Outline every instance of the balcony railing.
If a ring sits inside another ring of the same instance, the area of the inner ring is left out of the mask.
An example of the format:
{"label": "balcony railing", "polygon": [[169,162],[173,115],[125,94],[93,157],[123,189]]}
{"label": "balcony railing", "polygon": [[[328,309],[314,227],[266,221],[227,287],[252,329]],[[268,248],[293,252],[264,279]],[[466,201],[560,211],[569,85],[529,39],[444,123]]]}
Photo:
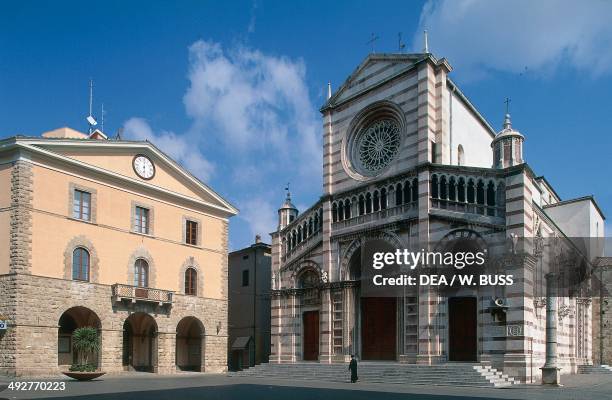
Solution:
{"label": "balcony railing", "polygon": [[119,302],[125,299],[135,302],[139,301],[159,303],[159,305],[171,304],[173,300],[173,293],[174,292],[160,289],[139,287],[121,284],[116,284],[112,285],[112,292],[114,301]]}
{"label": "balcony railing", "polygon": [[482,204],[462,202],[443,199],[435,199],[431,198],[431,208],[447,210],[473,214],[479,214],[485,216],[504,218],[505,216],[505,207],[491,206]]}
{"label": "balcony railing", "polygon": [[418,206],[417,202],[412,202],[397,206],[380,210],[365,214],[352,217],[348,219],[337,221],[332,224],[333,229],[340,229],[380,220],[385,220],[385,219],[400,215],[404,217],[416,216],[418,212]]}
{"label": "balcony railing", "polygon": [[287,249],[283,257],[283,261],[287,261],[293,258],[294,255],[299,254],[305,249],[314,243],[321,239],[321,231],[316,231],[305,239],[297,244],[296,246],[290,249]]}

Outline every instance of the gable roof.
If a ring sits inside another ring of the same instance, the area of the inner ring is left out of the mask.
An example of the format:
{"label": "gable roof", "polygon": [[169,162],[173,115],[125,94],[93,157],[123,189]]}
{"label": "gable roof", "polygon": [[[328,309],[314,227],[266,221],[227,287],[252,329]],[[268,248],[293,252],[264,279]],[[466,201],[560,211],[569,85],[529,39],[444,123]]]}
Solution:
{"label": "gable roof", "polygon": [[194,199],[148,182],[140,181],[128,176],[122,175],[106,169],[74,159],[58,152],[59,148],[71,147],[75,148],[100,149],[108,148],[119,149],[146,150],[171,170],[210,197],[213,201],[202,200],[198,202],[230,216],[238,214],[238,209],[207,185],[149,141],[109,140],[93,140],[69,138],[60,138],[16,136],[0,141],[0,152],[15,147],[25,148],[36,153],[101,173],[135,184],[193,201]]}
{"label": "gable roof", "polygon": [[[330,108],[334,108],[347,101],[361,95],[366,92],[387,82],[413,69],[423,62],[430,62],[437,67],[443,66],[449,72],[453,69],[445,58],[438,59],[430,53],[414,53],[410,54],[396,53],[372,53],[367,56],[330,98],[326,102],[319,111],[324,112]],[[343,96],[355,83],[367,78],[364,73],[368,68],[377,63],[388,63],[391,70],[387,77],[371,85],[348,96]]]}

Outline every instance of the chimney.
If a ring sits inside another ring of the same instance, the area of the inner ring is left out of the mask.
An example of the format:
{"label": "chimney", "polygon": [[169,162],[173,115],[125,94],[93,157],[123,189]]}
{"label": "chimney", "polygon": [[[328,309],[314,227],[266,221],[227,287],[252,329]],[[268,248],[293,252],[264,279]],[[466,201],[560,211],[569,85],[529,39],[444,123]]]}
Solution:
{"label": "chimney", "polygon": [[257,244],[261,243],[261,237],[258,233],[255,237],[255,244]]}

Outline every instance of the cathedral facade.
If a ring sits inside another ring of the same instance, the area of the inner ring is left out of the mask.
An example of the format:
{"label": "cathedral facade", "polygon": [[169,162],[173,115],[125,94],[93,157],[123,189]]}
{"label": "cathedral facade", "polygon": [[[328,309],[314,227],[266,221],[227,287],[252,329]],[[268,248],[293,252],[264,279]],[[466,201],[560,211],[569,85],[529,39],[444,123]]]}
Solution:
{"label": "cathedral facade", "polygon": [[[272,235],[271,363],[290,363],[306,361],[325,363],[347,362],[352,354],[365,361],[369,360],[429,364],[457,361],[489,364],[524,382],[538,380],[546,360],[546,333],[547,293],[541,289],[543,272],[536,238],[579,236],[592,237],[603,236],[603,216],[591,196],[562,201],[545,179],[535,174],[523,158],[524,136],[513,128],[508,114],[500,131],[496,132],[448,76],[451,68],[448,62],[429,54],[370,54],[323,106],[323,195],[311,208],[299,213],[288,195],[280,209],[278,229]],[[403,249],[421,242],[433,247],[458,238],[470,238],[489,250],[490,254],[500,254],[496,262],[506,271],[512,271],[518,283],[511,286],[462,287],[446,291],[427,286],[406,288],[400,296],[366,297],[361,293],[362,249],[369,243],[379,243],[392,249]],[[547,298],[555,302],[556,354],[561,373],[575,373],[578,365],[591,364],[591,304],[587,293]],[[509,239],[531,238],[509,255],[503,255]]]}

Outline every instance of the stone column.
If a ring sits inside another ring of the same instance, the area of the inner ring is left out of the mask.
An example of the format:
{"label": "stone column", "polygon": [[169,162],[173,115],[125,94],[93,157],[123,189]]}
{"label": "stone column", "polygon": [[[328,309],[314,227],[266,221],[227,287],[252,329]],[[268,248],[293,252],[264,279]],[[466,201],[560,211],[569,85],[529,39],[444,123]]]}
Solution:
{"label": "stone column", "polygon": [[116,329],[103,329],[101,331],[101,342],[100,367],[105,372],[119,372],[123,370],[122,364],[123,350],[123,331]]}
{"label": "stone column", "polygon": [[546,303],[546,360],[544,366],[541,368],[542,372],[542,384],[556,385],[560,385],[560,368],[557,367],[557,305],[556,276],[553,272],[546,275],[547,292]]}
{"label": "stone column", "polygon": [[163,374],[176,373],[175,355],[176,333],[172,332],[159,332],[157,335],[157,372]]}

